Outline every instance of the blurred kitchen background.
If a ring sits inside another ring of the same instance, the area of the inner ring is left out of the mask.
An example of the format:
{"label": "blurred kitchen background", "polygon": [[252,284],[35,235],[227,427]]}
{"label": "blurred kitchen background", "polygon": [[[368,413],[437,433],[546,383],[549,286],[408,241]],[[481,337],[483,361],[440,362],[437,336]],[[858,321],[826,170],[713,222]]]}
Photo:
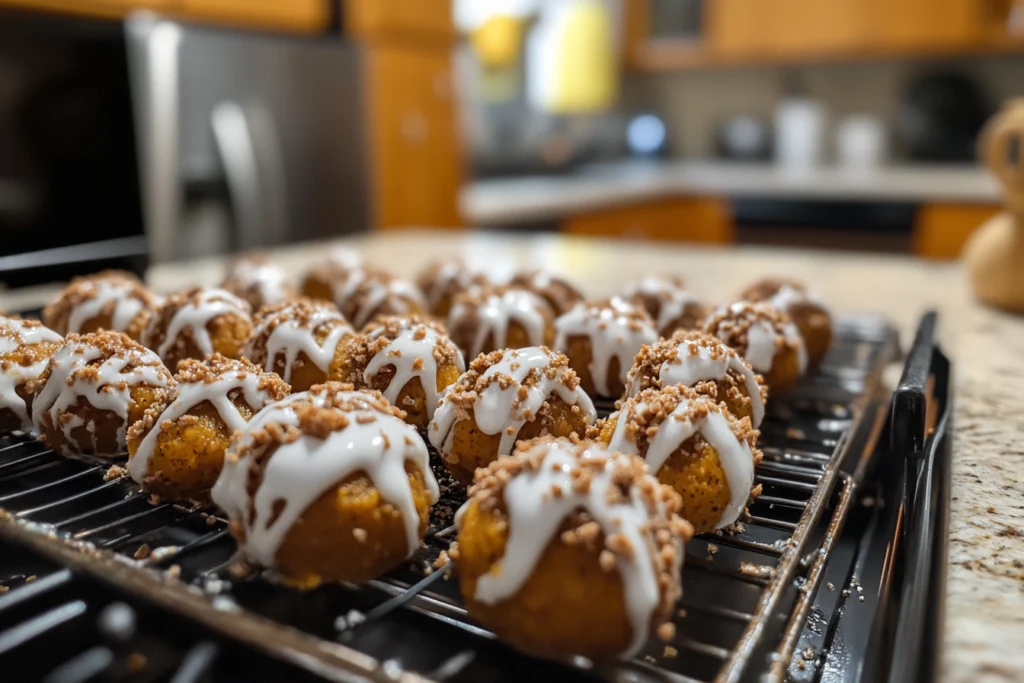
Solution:
{"label": "blurred kitchen background", "polygon": [[[918,254],[923,258],[955,258],[972,230],[1000,209],[999,187],[976,160],[977,137],[984,121],[1009,99],[1024,95],[1024,0],[4,0],[0,0],[0,284],[14,288],[108,265],[123,267],[399,227],[494,228],[682,242],[784,244]],[[1006,152],[1017,163],[1020,145]]]}

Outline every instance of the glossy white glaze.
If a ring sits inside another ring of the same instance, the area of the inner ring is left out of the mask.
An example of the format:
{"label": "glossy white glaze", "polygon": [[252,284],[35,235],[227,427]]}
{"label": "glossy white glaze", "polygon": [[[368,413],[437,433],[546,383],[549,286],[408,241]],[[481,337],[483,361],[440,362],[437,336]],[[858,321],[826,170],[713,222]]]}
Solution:
{"label": "glossy white glaze", "polygon": [[[410,556],[419,545],[419,519],[405,467],[406,462],[411,462],[422,472],[431,503],[438,499],[439,489],[429,467],[429,456],[425,445],[414,428],[393,416],[367,409],[348,412],[351,424],[321,439],[306,435],[291,443],[278,446],[264,466],[262,480],[250,502],[246,488],[253,455],[235,458],[231,455],[243,444],[251,442],[253,433],[273,423],[285,427],[297,427],[299,423],[295,408],[299,402],[317,402],[315,393],[301,393],[267,406],[237,435],[226,458],[224,468],[212,492],[213,500],[245,528],[246,536],[242,549],[247,557],[263,566],[273,566],[278,551],[287,533],[310,505],[329,489],[355,473],[365,473],[381,493],[383,499],[396,507],[403,516]],[[274,505],[284,500],[284,506],[272,524]],[[250,516],[250,506],[256,513]]]}
{"label": "glossy white glaze", "polygon": [[[581,455],[582,459],[607,460],[604,469],[594,476],[587,491],[581,492],[574,487],[570,474],[577,462],[576,446],[567,440],[558,440],[536,446],[544,449],[543,465],[536,471],[519,473],[506,484],[503,492],[509,532],[503,556],[496,563],[501,572],[493,571],[478,578],[474,599],[490,605],[512,598],[532,575],[544,551],[554,538],[566,517],[576,510],[585,510],[598,523],[605,538],[621,534],[635,551],[629,557],[615,554],[615,565],[622,579],[624,598],[632,631],[631,644],[623,656],[633,656],[648,639],[652,619],[660,601],[658,578],[663,570],[679,576],[683,554],[682,539],[675,537],[676,554],[672,567],[659,568],[653,555],[658,546],[650,528],[651,512],[633,485],[628,501],[609,504],[609,491],[614,485],[612,475],[616,462],[626,457],[595,444]],[[561,495],[552,495],[556,488],[561,490]],[[664,509],[655,512],[664,515]]]}
{"label": "glossy white glaze", "polygon": [[[161,357],[165,357],[183,331],[187,329],[191,331],[191,336],[196,346],[202,354],[209,355],[215,351],[207,325],[221,315],[236,314],[246,318],[250,317],[250,307],[245,301],[225,290],[214,288],[201,291],[195,301],[190,300],[177,311],[169,322],[164,340],[156,350]],[[154,316],[152,323],[157,322],[158,316]]]}
{"label": "glossy white glaze", "polygon": [[[802,375],[806,370],[808,361],[805,346],[799,331],[792,322],[786,322],[780,335],[777,331],[773,323],[764,319],[756,319],[751,322],[747,331],[747,348],[743,355],[745,360],[759,373],[766,373],[771,370],[778,348],[778,342],[780,338],[797,349],[799,371]],[[749,303],[745,302],[738,302],[729,306],[728,310],[734,314],[741,313]],[[769,304],[753,304],[754,308]],[[716,331],[712,330],[711,334],[717,335]]]}
{"label": "glossy white glaze", "polygon": [[143,483],[148,474],[149,463],[155,451],[165,421],[175,421],[205,401],[212,405],[229,431],[234,432],[244,429],[247,422],[231,398],[231,394],[237,391],[246,404],[256,413],[273,400],[270,394],[259,388],[260,376],[254,373],[233,369],[219,374],[213,381],[180,383],[175,386],[176,396],[156,420],[155,424],[142,440],[135,454],[128,462],[128,472],[136,482]]}
{"label": "glossy white glaze", "polygon": [[[403,330],[370,360],[364,372],[364,380],[369,384],[382,369],[389,366],[394,368],[395,372],[387,387],[382,393],[393,404],[397,405],[397,399],[402,389],[414,378],[419,378],[424,391],[428,418],[432,418],[437,407],[439,397],[437,386],[438,363],[433,352],[438,345],[451,343],[435,330],[426,325],[419,324]],[[453,347],[455,354],[455,364],[460,374],[465,371],[465,363],[461,352]],[[367,335],[372,339],[380,338],[386,329],[378,328]]]}
{"label": "glossy white glaze", "polygon": [[278,264],[244,260],[237,263],[230,274],[230,279],[237,280],[242,289],[256,288],[262,305],[267,306],[281,303],[289,298],[288,276]]}
{"label": "glossy white glaze", "polygon": [[408,281],[397,278],[389,278],[385,280],[371,283],[366,296],[359,309],[354,312],[352,322],[357,328],[361,327],[371,320],[385,302],[390,302],[390,308],[389,313],[399,315],[414,313],[416,309],[425,310],[427,305],[422,293],[415,285]]}
{"label": "glossy white glaze", "polygon": [[52,423],[75,448],[81,450],[81,444],[71,436],[73,428],[85,424],[90,431],[96,426],[94,422],[85,422],[77,414],[67,422],[60,418],[67,411],[73,411],[79,398],[83,398],[99,411],[108,411],[120,418],[117,434],[118,449],[123,451],[126,445],[125,437],[129,410],[132,401],[130,391],[134,386],[168,387],[174,382],[157,355],[151,351],[130,349],[104,360],[97,368],[97,377],[83,377],[78,371],[105,355],[98,347],[79,341],[69,341],[53,356],[50,375],[34,400],[32,413],[35,430],[41,431],[42,417],[48,415]]}
{"label": "glossy white glaze", "polygon": [[[27,366],[12,361],[0,360],[0,410],[10,409],[20,421],[22,430],[32,430],[33,424],[25,402],[16,392],[17,387],[38,378],[46,368],[50,357],[46,357],[39,361]],[[43,325],[31,326],[18,319],[8,319],[0,317],[0,358],[22,347],[47,342],[61,343],[64,338]]]}
{"label": "glossy white glaze", "polygon": [[555,321],[555,349],[564,352],[568,350],[569,340],[575,337],[586,337],[591,343],[591,360],[589,368],[595,388],[600,396],[610,396],[609,381],[609,367],[613,357],[618,359],[620,370],[620,380],[625,383],[627,374],[642,346],[652,344],[658,339],[658,334],[651,324],[644,322],[638,325],[632,316],[641,309],[619,297],[609,299],[608,305],[580,303]]}
{"label": "glossy white glaze", "polygon": [[[642,412],[647,406],[642,402],[629,402],[614,417],[617,421],[608,449],[644,456],[652,473],[657,473],[673,453],[679,449],[685,441],[698,434],[718,452],[719,461],[730,489],[730,500],[715,528],[720,529],[731,525],[739,519],[746,507],[754,481],[754,456],[748,444],[737,437],[717,405],[709,399],[702,397],[683,401],[673,412],[660,421],[655,435],[650,439],[646,454],[641,454],[634,442],[630,439],[627,428],[636,412]],[[692,403],[699,403],[708,406],[706,416],[694,422],[685,416],[692,408]]]}
{"label": "glossy white glaze", "polygon": [[477,318],[478,325],[471,347],[467,350],[469,358],[474,359],[483,351],[486,340],[490,337],[497,348],[504,348],[507,344],[509,327],[512,322],[519,324],[525,330],[530,346],[543,345],[546,319],[543,311],[549,307],[544,300],[529,291],[515,288],[499,293],[491,293],[480,306],[474,306],[461,302],[455,304],[449,315],[449,329],[455,329],[460,321],[468,316]]}
{"label": "glossy white glaze", "polygon": [[67,323],[69,333],[81,331],[84,324],[102,313],[107,305],[112,305],[111,328],[115,331],[126,331],[131,323],[146,308],[146,303],[135,296],[136,283],[122,278],[96,279],[92,284],[92,296],[82,301],[70,311]]}
{"label": "glossy white glaze", "polygon": [[[253,343],[266,335],[266,359],[264,365],[265,371],[275,371],[275,360],[283,356],[284,365],[281,378],[290,383],[294,363],[301,352],[322,372],[327,373],[338,345],[344,337],[354,333],[338,310],[329,305],[314,303],[316,311],[308,324],[303,324],[298,320],[291,318],[276,322],[289,315],[286,308],[263,319],[253,332],[252,338],[247,348],[248,357],[253,358]],[[329,330],[322,343],[317,343],[316,332],[324,325],[329,325]],[[273,327],[268,336],[267,329]]]}
{"label": "glossy white glaze", "polygon": [[[556,395],[568,405],[579,405],[588,425],[596,422],[596,413],[592,401],[578,385],[575,389],[568,389],[563,375],[548,376],[544,371],[551,365],[551,353],[543,347],[528,347],[521,349],[504,351],[502,359],[490,367],[482,374],[481,379],[490,382],[478,396],[473,408],[474,419],[481,432],[490,435],[502,433],[497,455],[510,454],[521,429],[529,421],[533,419],[551,395]],[[453,428],[458,418],[458,408],[454,403],[442,398],[429,429],[428,437],[433,445],[443,453],[450,451],[454,432]],[[534,377],[536,381],[524,385],[528,376]]]}

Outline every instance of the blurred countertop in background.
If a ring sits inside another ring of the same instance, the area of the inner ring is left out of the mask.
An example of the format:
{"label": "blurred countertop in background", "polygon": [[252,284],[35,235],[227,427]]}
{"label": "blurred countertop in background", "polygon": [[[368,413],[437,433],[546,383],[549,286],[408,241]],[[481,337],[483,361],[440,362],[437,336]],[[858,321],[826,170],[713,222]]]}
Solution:
{"label": "blurred countertop in background", "polygon": [[651,199],[690,195],[715,195],[728,197],[818,201],[849,201],[922,203],[935,201],[992,204],[1000,200],[999,186],[987,172],[977,167],[956,165],[887,166],[876,170],[852,171],[837,167],[822,167],[806,173],[794,173],[769,164],[704,161],[623,161],[585,166],[565,175],[541,175],[469,181],[461,188],[459,204],[464,221],[470,225],[497,225],[559,218],[576,212],[636,203]]}

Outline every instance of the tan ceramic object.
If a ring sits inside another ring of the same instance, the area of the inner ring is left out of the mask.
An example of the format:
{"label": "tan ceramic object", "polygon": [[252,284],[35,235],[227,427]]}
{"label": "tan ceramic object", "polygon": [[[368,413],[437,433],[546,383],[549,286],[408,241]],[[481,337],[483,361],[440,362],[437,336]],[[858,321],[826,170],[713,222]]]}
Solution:
{"label": "tan ceramic object", "polygon": [[979,145],[979,156],[996,177],[1002,186],[1006,211],[985,222],[971,237],[964,248],[963,259],[970,282],[976,296],[988,305],[1024,313],[1024,99],[1018,98],[1007,102],[999,113],[989,121],[982,133]]}

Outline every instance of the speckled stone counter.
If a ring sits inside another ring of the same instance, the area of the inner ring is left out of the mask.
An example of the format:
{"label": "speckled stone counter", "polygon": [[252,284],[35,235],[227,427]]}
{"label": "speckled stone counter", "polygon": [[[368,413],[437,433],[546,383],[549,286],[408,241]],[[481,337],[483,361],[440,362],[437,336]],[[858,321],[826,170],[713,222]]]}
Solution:
{"label": "speckled stone counter", "polygon": [[[651,273],[681,274],[693,290],[716,302],[732,297],[747,283],[763,275],[782,274],[806,279],[837,312],[879,312],[895,323],[907,345],[922,313],[932,307],[940,312],[940,340],[954,361],[956,401],[950,554],[946,619],[944,682],[1024,681],[1024,439],[1024,319],[983,308],[972,300],[958,263],[931,263],[903,257],[752,248],[710,248],[694,246],[601,241],[553,236],[522,237],[508,235],[423,232],[386,232],[352,239],[346,243],[364,252],[368,260],[397,273],[412,274],[432,257],[460,253],[493,269],[507,270],[517,266],[550,267],[561,271],[590,296],[611,295],[632,279]],[[149,276],[157,290],[169,290],[197,282],[216,283],[222,274],[223,260],[209,259],[187,265],[158,265]],[[306,245],[275,250],[274,260],[296,274],[323,252],[323,245]],[[0,307],[10,310],[39,303],[55,289],[42,288],[14,295],[0,293]]]}

